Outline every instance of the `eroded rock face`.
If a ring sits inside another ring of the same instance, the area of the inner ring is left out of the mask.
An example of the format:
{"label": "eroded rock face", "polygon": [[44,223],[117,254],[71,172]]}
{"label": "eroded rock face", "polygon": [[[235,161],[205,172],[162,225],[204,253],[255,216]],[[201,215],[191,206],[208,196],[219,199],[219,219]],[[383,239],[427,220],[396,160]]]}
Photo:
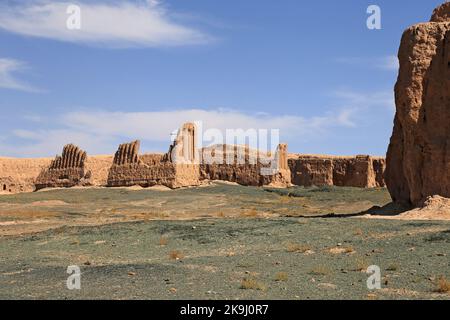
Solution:
{"label": "eroded rock face", "polygon": [[396,113],[393,132],[387,155],[387,165],[385,177],[388,188],[394,201],[418,206],[429,196],[438,195],[450,198],[450,5],[448,1],[434,11],[431,22],[415,25],[407,29],[403,35],[399,51],[400,69],[397,83],[395,87],[396,103]]}

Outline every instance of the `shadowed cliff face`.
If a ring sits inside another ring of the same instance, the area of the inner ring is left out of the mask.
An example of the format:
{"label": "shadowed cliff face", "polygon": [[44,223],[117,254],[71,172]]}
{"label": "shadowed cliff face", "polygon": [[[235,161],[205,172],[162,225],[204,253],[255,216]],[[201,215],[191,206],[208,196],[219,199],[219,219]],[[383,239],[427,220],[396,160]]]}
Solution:
{"label": "shadowed cliff face", "polygon": [[399,50],[400,70],[395,89],[396,101],[396,113],[393,132],[387,156],[386,183],[394,201],[420,205],[426,197],[434,195],[450,197],[450,3],[447,2],[435,10],[432,17],[432,22],[420,24],[410,27],[404,32]]}

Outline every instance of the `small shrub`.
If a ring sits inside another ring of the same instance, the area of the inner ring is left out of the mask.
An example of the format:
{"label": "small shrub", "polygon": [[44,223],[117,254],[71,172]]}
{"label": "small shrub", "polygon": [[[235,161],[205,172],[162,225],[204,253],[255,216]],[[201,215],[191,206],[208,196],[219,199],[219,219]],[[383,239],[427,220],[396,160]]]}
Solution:
{"label": "small shrub", "polygon": [[161,236],[159,240],[159,245],[162,246],[166,246],[168,243],[168,238],[165,236]]}
{"label": "small shrub", "polygon": [[266,290],[266,289],[265,285],[255,279],[249,278],[244,278],[241,282],[240,289],[249,290],[258,290],[262,291]]}
{"label": "small shrub", "polygon": [[174,260],[179,260],[183,258],[184,257],[182,253],[180,251],[174,250],[169,253],[169,257]]}
{"label": "small shrub", "polygon": [[350,254],[348,253],[354,253],[355,251],[355,249],[351,246],[347,247],[344,248],[344,253]]}
{"label": "small shrub", "polygon": [[449,293],[450,291],[450,281],[448,280],[443,276],[442,276],[438,279],[437,283],[437,287],[435,290],[435,292],[442,293]]}
{"label": "small shrub", "polygon": [[355,260],[355,271],[365,272],[370,265],[367,260],[361,257],[360,257]]}
{"label": "small shrub", "polygon": [[289,280],[288,279],[288,274],[285,272],[278,272],[275,277],[275,281],[280,282]]}

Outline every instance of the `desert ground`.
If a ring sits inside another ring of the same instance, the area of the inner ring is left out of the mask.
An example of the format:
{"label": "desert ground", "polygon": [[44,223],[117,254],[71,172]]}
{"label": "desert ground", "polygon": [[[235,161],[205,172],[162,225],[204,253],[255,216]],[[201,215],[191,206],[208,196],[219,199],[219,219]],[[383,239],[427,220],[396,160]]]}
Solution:
{"label": "desert ground", "polygon": [[[450,221],[396,218],[397,208],[377,209],[391,202],[386,188],[368,189],[324,187],[278,189],[247,187],[218,182],[200,187],[171,190],[163,188],[78,188],[45,190],[39,192],[0,196],[0,299],[449,299],[450,259]],[[66,288],[67,268],[70,264],[81,267],[81,290],[70,290]],[[367,268],[372,264],[381,268],[382,289],[371,291],[367,288]],[[368,216],[367,211],[383,211],[384,215]]]}

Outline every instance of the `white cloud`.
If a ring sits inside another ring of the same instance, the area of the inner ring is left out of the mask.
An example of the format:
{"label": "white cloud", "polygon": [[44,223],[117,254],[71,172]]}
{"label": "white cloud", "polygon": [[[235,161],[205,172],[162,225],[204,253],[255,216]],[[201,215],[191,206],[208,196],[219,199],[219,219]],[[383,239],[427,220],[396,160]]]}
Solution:
{"label": "white cloud", "polygon": [[373,58],[349,57],[340,58],[336,59],[337,62],[343,64],[354,66],[360,66],[373,69],[373,68],[382,70],[391,71],[397,71],[399,68],[399,62],[397,56],[393,55],[386,56]]}
{"label": "white cloud", "polygon": [[253,128],[282,129],[287,132],[303,132],[316,131],[332,125],[348,125],[348,119],[339,115],[329,115],[307,119],[299,116],[283,115],[276,116],[265,114],[250,115],[238,111],[228,110],[211,110],[192,109],[188,110],[153,112],[76,112],[65,114],[62,120],[74,129],[99,135],[138,137],[161,141],[166,140],[169,133],[188,121],[202,121],[205,128],[216,128],[222,130],[229,128],[239,128],[246,129]]}
{"label": "white cloud", "polygon": [[[197,30],[173,21],[167,10],[162,7],[158,1],[151,0],[123,1],[115,1],[104,3],[84,0],[78,1],[57,2],[46,0],[33,0],[14,4],[0,4],[0,28],[12,32],[29,36],[46,38],[69,42],[84,43],[97,46],[118,47],[149,47],[194,44],[204,43],[210,40],[209,36]],[[81,30],[71,30],[67,28],[67,19],[71,16],[67,12],[68,5],[77,4],[81,9]]]}
{"label": "white cloud", "polygon": [[50,156],[59,152],[64,144],[75,143],[91,154],[105,153],[111,154],[116,150],[118,143],[139,139],[149,144],[156,143],[167,148],[170,142],[170,133],[186,122],[193,121],[202,121],[204,130],[211,128],[216,128],[222,131],[226,129],[280,129],[282,139],[301,141],[321,136],[329,129],[336,127],[347,127],[355,125],[351,120],[351,110],[342,110],[336,113],[330,112],[322,116],[307,118],[294,115],[273,115],[263,114],[251,115],[231,110],[212,110],[190,109],[186,110],[151,112],[124,112],[84,111],[72,112],[58,116],[52,119],[46,119],[45,123],[53,122],[59,124],[58,128],[47,128],[32,130],[15,129],[9,139],[23,140],[13,145],[0,144],[0,148],[6,155],[26,157],[43,156]]}
{"label": "white cloud", "polygon": [[32,92],[40,91],[39,90],[21,81],[16,77],[16,73],[23,71],[26,67],[25,63],[17,60],[5,58],[0,58],[0,88],[10,89],[17,90]]}

